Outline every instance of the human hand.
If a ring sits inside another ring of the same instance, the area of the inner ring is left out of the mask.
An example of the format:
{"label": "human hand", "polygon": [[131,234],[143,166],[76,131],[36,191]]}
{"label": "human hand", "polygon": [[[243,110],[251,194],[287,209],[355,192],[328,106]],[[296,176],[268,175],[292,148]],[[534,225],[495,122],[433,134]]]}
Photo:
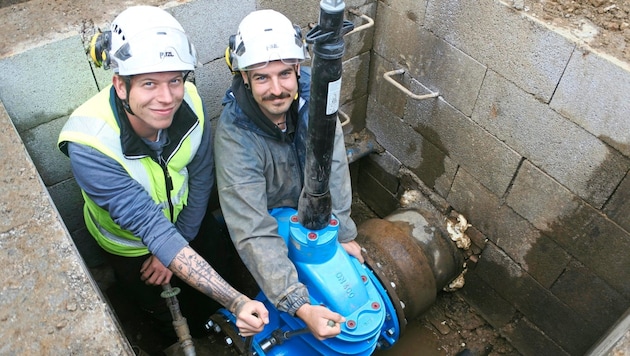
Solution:
{"label": "human hand", "polygon": [[349,255],[354,257],[358,259],[361,264],[365,263],[364,262],[364,259],[362,255],[362,251],[360,246],[357,241],[352,240],[352,241],[341,243],[341,244],[344,249]]}
{"label": "human hand", "polygon": [[145,260],[142,266],[140,271],[141,275],[141,280],[147,283],[145,284],[158,286],[163,285],[169,283],[172,276],[172,272],[159,261],[159,259],[152,255]]}
{"label": "human hand", "polygon": [[246,337],[251,336],[262,331],[265,325],[269,323],[268,311],[261,302],[254,300],[248,300],[238,305],[235,312],[237,318],[236,325],[238,328],[241,335]]}
{"label": "human hand", "polygon": [[[296,315],[305,322],[308,328],[316,339],[320,340],[324,340],[324,339],[337,336],[341,331],[340,323],[345,322],[345,318],[341,315],[330,310],[323,306],[314,306],[310,304],[304,304],[297,310]],[[334,321],[334,325],[330,325],[333,323]]]}

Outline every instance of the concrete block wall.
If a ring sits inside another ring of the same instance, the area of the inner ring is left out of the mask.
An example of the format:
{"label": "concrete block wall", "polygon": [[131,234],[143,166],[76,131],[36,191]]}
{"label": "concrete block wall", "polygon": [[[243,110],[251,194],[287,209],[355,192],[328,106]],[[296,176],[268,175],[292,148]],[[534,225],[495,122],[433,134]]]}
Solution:
{"label": "concrete block wall", "polygon": [[[85,228],[82,213],[83,198],[73,177],[69,161],[56,147],[58,133],[72,111],[86,100],[111,83],[111,71],[93,67],[85,53],[86,41],[79,32],[56,42],[50,42],[0,60],[0,98],[19,133],[65,223],[87,264],[92,267],[104,262],[97,246]],[[238,7],[228,0],[192,0],[173,6],[173,2],[164,2],[164,8],[179,20],[196,47],[201,67],[197,68],[194,77],[208,115],[213,120],[220,116],[222,99],[231,82],[231,75],[223,58],[229,36],[235,33],[242,18],[255,9],[271,8],[282,12],[294,22],[302,27],[305,36],[311,23],[317,24],[319,15],[319,1],[240,1]],[[341,107],[352,119],[346,130],[361,130],[365,125],[370,51],[374,31],[374,27],[352,34],[346,37],[347,46],[344,58],[345,73],[343,79]],[[346,9],[356,9],[367,16],[374,17],[376,10],[376,0],[346,0]],[[347,12],[345,17],[359,26],[365,20]],[[108,23],[96,24],[101,28],[108,28]]]}
{"label": "concrete block wall", "polygon": [[[628,117],[630,110],[627,95],[630,89],[630,65],[597,53],[569,37],[503,2],[494,0],[467,1],[447,0],[395,1],[379,0],[372,57],[366,125],[387,153],[367,161],[359,177],[359,191],[369,192],[376,197],[372,203],[392,207],[405,184],[400,169],[406,169],[444,199],[451,208],[467,217],[483,249],[476,264],[471,263],[462,295],[524,355],[580,355],[585,353],[630,306],[630,205],[628,201],[630,159]],[[438,99],[412,100],[382,78],[384,72],[404,68],[405,74],[392,77],[415,93],[440,92]]]}

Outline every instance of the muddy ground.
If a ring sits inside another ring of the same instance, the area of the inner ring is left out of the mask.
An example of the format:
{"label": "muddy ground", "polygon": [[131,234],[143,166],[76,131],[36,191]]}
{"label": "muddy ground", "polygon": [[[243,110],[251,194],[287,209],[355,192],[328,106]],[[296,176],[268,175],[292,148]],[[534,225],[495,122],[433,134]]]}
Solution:
{"label": "muddy ground", "polygon": [[630,62],[630,1],[623,0],[512,0],[515,7],[519,8],[549,24],[567,29],[573,34],[580,38],[591,47],[606,53],[625,62]]}

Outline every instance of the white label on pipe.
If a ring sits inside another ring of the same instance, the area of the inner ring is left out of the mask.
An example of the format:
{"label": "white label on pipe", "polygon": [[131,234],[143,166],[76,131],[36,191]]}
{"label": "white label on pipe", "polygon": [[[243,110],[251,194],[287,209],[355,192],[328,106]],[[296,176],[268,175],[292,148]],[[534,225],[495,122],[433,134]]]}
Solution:
{"label": "white label on pipe", "polygon": [[338,111],[340,98],[341,84],[341,78],[337,80],[328,84],[328,93],[326,111],[326,115],[331,115]]}

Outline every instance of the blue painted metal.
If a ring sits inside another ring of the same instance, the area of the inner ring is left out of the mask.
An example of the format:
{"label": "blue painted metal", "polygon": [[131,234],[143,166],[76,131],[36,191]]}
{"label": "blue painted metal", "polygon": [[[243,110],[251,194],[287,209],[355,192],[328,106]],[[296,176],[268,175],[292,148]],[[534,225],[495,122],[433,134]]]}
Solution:
{"label": "blue painted metal", "polygon": [[[260,291],[256,299],[264,303],[270,313],[270,322],[262,332],[253,337],[251,344],[252,351],[257,355],[356,355],[370,355],[378,348],[389,348],[399,339],[400,331],[395,309],[384,288],[371,270],[347,254],[337,239],[338,222],[333,215],[327,228],[315,231],[306,229],[298,222],[297,211],[291,208],[280,208],[269,211],[277,219],[280,233],[287,244],[290,258],[295,265],[301,282],[308,288],[312,305],[323,305],[345,317],[347,321],[341,325],[341,332],[337,337],[319,341],[309,333],[297,334],[286,339],[282,337],[284,333],[303,329],[307,326],[298,318],[277,310]],[[222,308],[221,312],[227,320],[235,324],[234,316]]]}

